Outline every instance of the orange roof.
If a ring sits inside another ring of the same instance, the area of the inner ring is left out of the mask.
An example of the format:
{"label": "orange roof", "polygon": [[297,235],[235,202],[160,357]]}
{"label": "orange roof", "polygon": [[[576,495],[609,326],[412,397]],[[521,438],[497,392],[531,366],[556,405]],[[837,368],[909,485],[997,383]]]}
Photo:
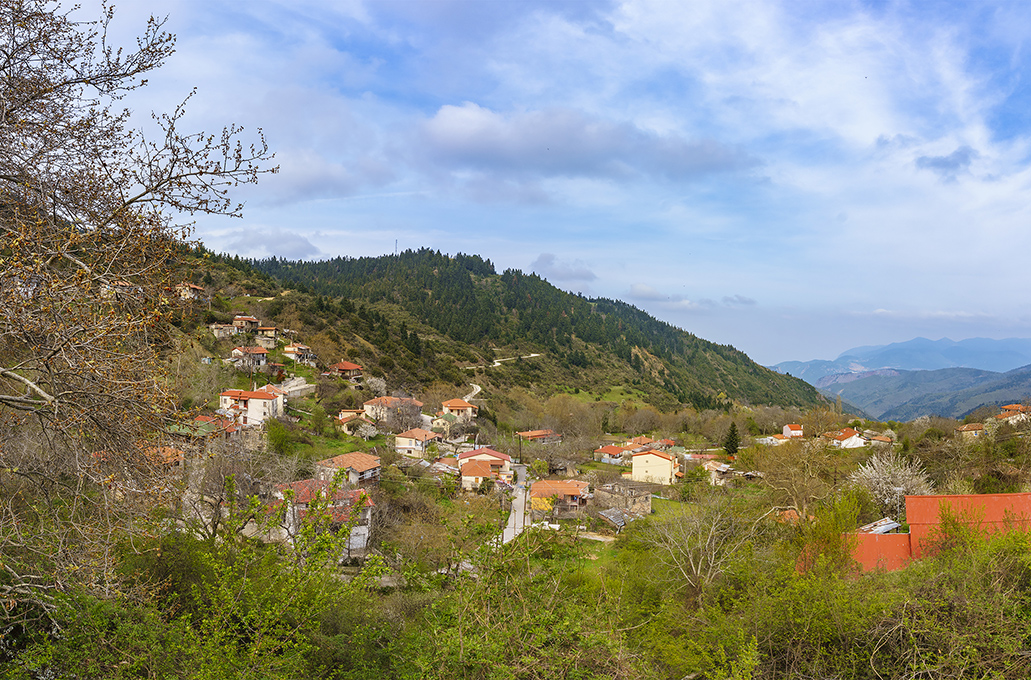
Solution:
{"label": "orange roof", "polygon": [[350,469],[360,473],[380,467],[380,457],[362,452],[352,452],[350,453],[342,454],[329,459],[323,460],[316,463],[317,466],[342,469]]}
{"label": "orange roof", "polygon": [[554,496],[582,496],[588,492],[589,483],[585,481],[571,480],[541,480],[534,482],[531,486],[530,492],[532,498],[548,498]]}
{"label": "orange roof", "polygon": [[964,432],[969,431],[977,431],[985,429],[982,423],[971,423],[956,428],[955,427],[956,431]]}
{"label": "orange roof", "polygon": [[459,460],[464,460],[479,455],[487,455],[510,462],[512,458],[508,455],[488,448],[479,448],[474,450],[461,453],[458,457]]}
{"label": "orange roof", "polygon": [[655,450],[648,449],[644,451],[632,454],[632,457],[647,455],[654,455],[665,459],[671,461],[675,459],[669,454]]}
{"label": "orange roof", "polygon": [[547,429],[542,429],[540,430],[534,430],[519,432],[516,433],[521,437],[525,439],[545,438],[555,436],[557,435],[553,430]]}
{"label": "orange roof", "polygon": [[785,425],[789,430],[796,431],[801,431],[803,428],[803,426],[799,424],[789,424]]}
{"label": "orange roof", "polygon": [[[294,494],[294,502],[301,504],[308,504],[320,495],[328,497],[332,482],[316,479],[308,479],[286,484],[282,484],[275,486],[278,491],[292,490]],[[370,507],[374,505],[371,497],[361,489],[343,490],[337,489],[330,499],[332,501],[347,501],[346,505],[351,506],[363,496],[365,497],[362,503],[363,507]]]}
{"label": "orange roof", "polygon": [[350,362],[345,361],[341,361],[329,367],[332,369],[336,369],[342,371],[363,370],[361,366]]}
{"label": "orange roof", "polygon": [[234,399],[275,399],[276,397],[268,392],[262,391],[229,390],[228,390],[220,393],[220,396],[225,396]]}
{"label": "orange roof", "polygon": [[286,396],[288,393],[284,390],[274,385],[270,384],[266,384],[265,386],[259,387],[257,391],[261,391],[278,396]]}
{"label": "orange roof", "polygon": [[239,351],[244,353],[255,354],[267,354],[267,350],[263,348],[259,347],[237,347],[232,351]]}
{"label": "orange roof", "polygon": [[635,437],[630,440],[630,443],[639,446],[648,444],[655,443],[655,441],[649,437],[642,435],[641,436]]}
{"label": "orange roof", "polygon": [[390,396],[382,396],[364,402],[364,405],[377,406],[381,406],[389,408],[395,407],[405,403],[413,404],[420,408],[423,406],[423,403],[414,399],[408,398],[402,398]]}
{"label": "orange roof", "polygon": [[470,408],[476,410],[479,408],[474,405],[470,404],[462,399],[452,399],[442,403],[442,408],[455,409],[466,409]]}
{"label": "orange roof", "polygon": [[1015,411],[1024,412],[1026,409],[1025,405],[1013,403],[1015,404],[1011,404],[1002,406],[1002,410],[1011,410]]}
{"label": "orange roof", "polygon": [[415,428],[395,436],[398,438],[408,438],[423,442],[440,437],[440,435],[436,433],[424,430],[420,428]]}
{"label": "orange roof", "polygon": [[845,428],[837,431],[825,432],[822,436],[838,441],[843,441],[860,434],[859,432],[851,428]]}
{"label": "orange roof", "polygon": [[595,450],[598,452],[609,455],[619,455],[623,454],[626,450],[625,448],[617,445],[609,445],[605,445]]}
{"label": "orange roof", "polygon": [[476,460],[464,462],[461,467],[461,473],[463,477],[492,477],[490,461]]}

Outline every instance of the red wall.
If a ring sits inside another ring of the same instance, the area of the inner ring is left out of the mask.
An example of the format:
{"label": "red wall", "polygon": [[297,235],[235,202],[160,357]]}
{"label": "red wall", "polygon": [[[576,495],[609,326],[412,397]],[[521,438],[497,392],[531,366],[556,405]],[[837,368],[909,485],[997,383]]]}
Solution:
{"label": "red wall", "polygon": [[898,570],[906,566],[912,558],[911,551],[910,534],[850,534],[849,538],[856,541],[853,551],[853,557],[862,566],[862,571],[867,572],[879,569],[890,571]]}
{"label": "red wall", "polygon": [[1006,494],[906,496],[906,516],[910,529],[910,534],[850,534],[848,538],[856,540],[853,555],[865,573],[880,568],[890,571],[903,568],[909,561],[922,557],[939,524],[942,508],[948,508],[949,512],[964,524],[973,525],[988,533],[1015,528],[1031,529],[1031,493]]}
{"label": "red wall", "polygon": [[928,542],[933,536],[938,526],[942,507],[948,508],[949,512],[965,524],[976,525],[987,533],[1016,527],[1031,528],[1031,493],[1015,493],[1011,494],[906,496],[906,516],[910,528],[913,557],[918,558],[923,555]]}

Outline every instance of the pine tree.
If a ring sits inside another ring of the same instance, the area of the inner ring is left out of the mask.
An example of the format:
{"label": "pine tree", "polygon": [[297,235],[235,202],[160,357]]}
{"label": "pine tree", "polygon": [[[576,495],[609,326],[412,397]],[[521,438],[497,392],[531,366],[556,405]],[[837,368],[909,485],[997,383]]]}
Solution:
{"label": "pine tree", "polygon": [[731,456],[735,456],[739,448],[740,439],[736,423],[732,422],[723,442],[723,447],[726,453]]}

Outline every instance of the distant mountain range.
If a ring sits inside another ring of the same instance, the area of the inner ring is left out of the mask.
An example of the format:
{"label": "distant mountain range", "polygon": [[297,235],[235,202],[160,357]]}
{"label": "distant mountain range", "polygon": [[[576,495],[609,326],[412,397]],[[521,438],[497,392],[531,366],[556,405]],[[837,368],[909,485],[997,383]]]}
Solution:
{"label": "distant mountain range", "polygon": [[833,398],[839,396],[872,417],[884,420],[908,420],[925,414],[960,418],[982,405],[1026,401],[1031,395],[1031,339],[1014,339],[999,340],[976,338],[959,341],[917,338],[907,342],[849,349],[833,361],[783,362],[771,368],[778,371],[802,378]]}
{"label": "distant mountain range", "polygon": [[833,360],[785,361],[770,367],[779,372],[798,377],[814,385],[824,376],[861,373],[883,369],[914,370],[932,370],[950,368],[972,368],[1001,373],[1031,364],[1031,339],[1015,338],[1000,340],[977,338],[955,341],[945,338],[936,341],[923,338],[916,338],[909,341],[885,345],[857,347],[846,351]]}

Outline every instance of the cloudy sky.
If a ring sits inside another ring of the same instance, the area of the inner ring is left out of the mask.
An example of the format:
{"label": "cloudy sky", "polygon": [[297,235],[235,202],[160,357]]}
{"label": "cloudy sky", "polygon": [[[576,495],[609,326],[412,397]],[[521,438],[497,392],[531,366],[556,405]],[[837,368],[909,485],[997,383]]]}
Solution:
{"label": "cloudy sky", "polygon": [[379,2],[155,0],[119,9],[115,34],[133,36],[149,11],[168,16],[167,28],[178,35],[178,52],[130,104],[136,111],[167,110],[196,86],[186,124],[211,131],[231,122],[264,130],[281,170],[239,196],[247,203],[244,220],[201,219],[196,234],[215,251],[294,258],[377,255],[418,247],[479,254],[503,268],[533,270],[564,290],[621,299],[704,338],[738,347],[762,363],[832,357],[849,347],[927,337],[1031,337],[1031,315],[1024,301],[1031,241],[1031,49],[1031,3],[692,0],[687,2],[436,1]]}

